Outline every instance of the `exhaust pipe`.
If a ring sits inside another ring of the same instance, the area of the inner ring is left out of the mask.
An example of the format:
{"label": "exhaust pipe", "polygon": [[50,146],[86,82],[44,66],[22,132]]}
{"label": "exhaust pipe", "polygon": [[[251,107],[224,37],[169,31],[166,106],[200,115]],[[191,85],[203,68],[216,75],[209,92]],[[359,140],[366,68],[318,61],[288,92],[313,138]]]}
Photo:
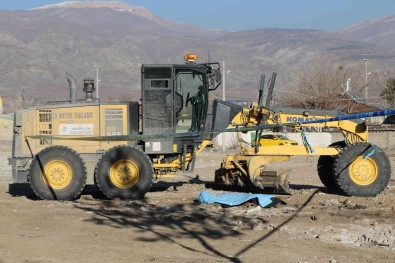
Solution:
{"label": "exhaust pipe", "polygon": [[72,103],[76,103],[77,92],[76,81],[74,77],[69,73],[68,72],[66,73],[68,84],[69,82],[70,98],[70,102]]}

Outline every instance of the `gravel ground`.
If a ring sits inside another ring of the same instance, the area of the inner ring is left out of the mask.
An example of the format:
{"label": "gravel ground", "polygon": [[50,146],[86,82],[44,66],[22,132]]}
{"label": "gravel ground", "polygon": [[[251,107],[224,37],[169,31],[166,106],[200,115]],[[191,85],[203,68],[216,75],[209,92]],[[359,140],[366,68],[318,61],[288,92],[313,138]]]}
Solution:
{"label": "gravel ground", "polygon": [[[7,164],[8,150],[0,152],[0,252],[0,262],[112,262],[116,261],[149,262],[330,262],[395,262],[395,183],[392,177],[389,187],[377,197],[365,198],[327,194],[316,174],[316,157],[297,157],[284,164],[282,168],[289,170],[292,195],[276,195],[277,204],[263,209],[251,201],[239,206],[229,207],[217,204],[203,206],[197,202],[200,190],[221,193],[231,190],[214,188],[212,183],[215,171],[226,153],[209,148],[200,155],[193,173],[178,174],[173,178],[163,178],[156,181],[144,200],[135,201],[106,200],[94,186],[88,187],[77,201],[63,202],[37,200],[28,185],[11,185],[10,168]],[[395,168],[395,158],[392,154],[391,163]]]}

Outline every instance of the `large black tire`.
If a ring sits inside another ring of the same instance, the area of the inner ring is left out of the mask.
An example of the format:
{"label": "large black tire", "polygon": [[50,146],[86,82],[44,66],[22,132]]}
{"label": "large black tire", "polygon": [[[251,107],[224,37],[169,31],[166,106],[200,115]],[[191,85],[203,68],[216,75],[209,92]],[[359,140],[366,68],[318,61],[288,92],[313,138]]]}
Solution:
{"label": "large black tire", "polygon": [[382,192],[388,185],[391,175],[391,168],[389,160],[385,153],[377,146],[367,143],[355,143],[345,148],[340,154],[336,156],[334,164],[334,176],[336,185],[341,193],[351,196],[363,196],[361,197],[375,196]]}
{"label": "large black tire", "polygon": [[[317,165],[318,174],[321,181],[324,185],[329,191],[336,191],[337,187],[334,176],[334,171],[333,169],[336,156],[323,155],[319,157]],[[327,147],[339,148],[343,149],[346,147],[346,143],[343,141],[339,141],[334,143],[333,143]]]}
{"label": "large black tire", "polygon": [[75,200],[81,193],[85,186],[87,177],[86,174],[86,169],[83,161],[80,157],[77,152],[67,147],[61,146],[51,146],[43,150],[36,155],[31,163],[28,178],[28,180],[32,189],[39,198],[50,200]]}
{"label": "large black tire", "polygon": [[124,199],[141,199],[148,192],[152,184],[153,173],[153,169],[151,161],[147,155],[142,151],[136,148],[128,146],[117,146],[107,151],[102,157],[98,163],[95,170],[95,182],[105,196],[111,199],[117,198]]}

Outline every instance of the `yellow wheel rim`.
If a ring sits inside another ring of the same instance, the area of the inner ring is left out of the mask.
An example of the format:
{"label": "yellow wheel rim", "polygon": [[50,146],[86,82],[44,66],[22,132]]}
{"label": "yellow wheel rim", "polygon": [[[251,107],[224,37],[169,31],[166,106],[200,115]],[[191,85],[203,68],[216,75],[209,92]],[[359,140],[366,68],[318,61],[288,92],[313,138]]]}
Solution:
{"label": "yellow wheel rim", "polygon": [[45,165],[44,172],[44,180],[47,185],[48,185],[53,189],[63,189],[65,188],[69,185],[72,180],[73,175],[72,170],[68,163],[61,160],[54,160]]}
{"label": "yellow wheel rim", "polygon": [[138,182],[139,178],[139,169],[137,165],[132,161],[124,159],[116,162],[111,166],[110,171],[110,179],[113,184],[117,187],[123,189],[127,189],[132,187]]}
{"label": "yellow wheel rim", "polygon": [[375,181],[377,179],[378,175],[378,170],[377,166],[375,162],[369,158],[364,159],[363,157],[358,157],[350,166],[349,168],[350,176],[353,182],[359,185],[363,185],[364,186],[369,185]]}

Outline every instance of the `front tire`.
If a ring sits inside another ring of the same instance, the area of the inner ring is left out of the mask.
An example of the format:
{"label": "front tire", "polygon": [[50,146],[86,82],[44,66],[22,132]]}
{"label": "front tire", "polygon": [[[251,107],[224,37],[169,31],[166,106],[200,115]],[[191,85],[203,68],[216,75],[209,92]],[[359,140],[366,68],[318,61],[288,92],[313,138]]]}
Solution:
{"label": "front tire", "polygon": [[[317,169],[319,177],[324,186],[330,191],[336,191],[337,187],[335,180],[333,168],[334,168],[334,164],[336,157],[336,155],[332,156],[328,155],[323,155],[319,157],[317,165]],[[346,147],[346,143],[343,141],[339,141],[327,146],[329,147],[342,149]]]}
{"label": "front tire", "polygon": [[382,192],[388,185],[391,175],[391,168],[389,160],[385,153],[377,146],[367,143],[355,143],[346,148],[338,155],[336,157],[334,164],[334,174],[335,182],[338,188],[343,194],[353,196],[360,196],[364,197],[375,196]]}
{"label": "front tire", "polygon": [[106,197],[110,199],[118,198],[125,199],[139,199],[144,197],[151,187],[153,175],[153,169],[151,161],[144,152],[136,148],[128,146],[117,146],[107,151],[102,157],[98,163],[95,170],[95,181],[97,185]]}
{"label": "front tire", "polygon": [[36,155],[33,160],[30,167],[30,171],[28,176],[28,180],[32,189],[39,198],[50,200],[74,200],[80,195],[85,186],[87,177],[84,163],[77,152],[67,147],[61,146],[51,146],[43,150]]}

